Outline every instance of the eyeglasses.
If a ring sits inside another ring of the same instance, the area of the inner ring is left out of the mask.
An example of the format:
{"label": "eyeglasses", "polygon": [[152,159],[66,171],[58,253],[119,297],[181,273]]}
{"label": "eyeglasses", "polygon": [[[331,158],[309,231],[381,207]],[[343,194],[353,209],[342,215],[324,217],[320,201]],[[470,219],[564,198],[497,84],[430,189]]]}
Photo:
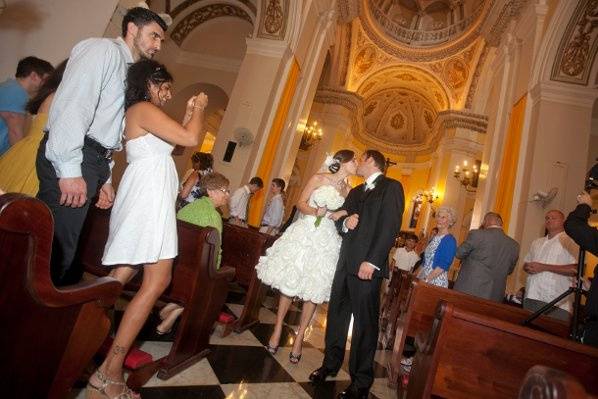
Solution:
{"label": "eyeglasses", "polygon": [[230,191],[229,189],[221,188],[217,190],[224,192],[223,193],[228,195],[229,193],[230,195]]}

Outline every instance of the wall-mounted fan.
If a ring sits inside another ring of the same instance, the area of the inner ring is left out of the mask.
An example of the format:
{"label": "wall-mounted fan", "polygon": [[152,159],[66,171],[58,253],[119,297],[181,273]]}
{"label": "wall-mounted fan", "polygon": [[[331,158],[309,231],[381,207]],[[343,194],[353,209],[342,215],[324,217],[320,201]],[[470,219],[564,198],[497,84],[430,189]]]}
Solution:
{"label": "wall-mounted fan", "polygon": [[542,191],[540,190],[535,193],[532,197],[531,202],[535,202],[539,204],[544,208],[554,199],[558,192],[558,188],[557,187],[553,187],[547,192]]}

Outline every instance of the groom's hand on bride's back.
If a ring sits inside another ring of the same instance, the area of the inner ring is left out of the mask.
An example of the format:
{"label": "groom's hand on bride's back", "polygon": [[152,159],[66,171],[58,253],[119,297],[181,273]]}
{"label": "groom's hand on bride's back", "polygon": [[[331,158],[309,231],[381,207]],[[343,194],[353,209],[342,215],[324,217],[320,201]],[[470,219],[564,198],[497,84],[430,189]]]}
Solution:
{"label": "groom's hand on bride's back", "polygon": [[359,219],[359,215],[357,214],[353,214],[349,216],[344,220],[344,225],[348,230],[352,230],[356,228],[358,224]]}

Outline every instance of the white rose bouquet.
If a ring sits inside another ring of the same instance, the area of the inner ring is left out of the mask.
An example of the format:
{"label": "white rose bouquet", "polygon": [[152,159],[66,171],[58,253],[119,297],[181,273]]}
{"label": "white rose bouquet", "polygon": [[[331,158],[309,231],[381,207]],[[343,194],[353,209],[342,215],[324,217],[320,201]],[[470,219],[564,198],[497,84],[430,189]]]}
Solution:
{"label": "white rose bouquet", "polygon": [[[320,187],[314,191],[313,200],[316,205],[321,208],[324,207],[330,210],[335,210],[339,208],[343,205],[345,198],[341,196],[337,190],[334,187],[327,185]],[[320,224],[323,216],[317,216],[314,224],[317,228]]]}

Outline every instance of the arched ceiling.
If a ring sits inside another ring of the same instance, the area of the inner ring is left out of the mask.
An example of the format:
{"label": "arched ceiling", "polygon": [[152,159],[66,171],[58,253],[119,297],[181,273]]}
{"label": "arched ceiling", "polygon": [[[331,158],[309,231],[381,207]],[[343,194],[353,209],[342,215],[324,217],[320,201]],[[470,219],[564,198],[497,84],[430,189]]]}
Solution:
{"label": "arched ceiling", "polygon": [[433,136],[435,131],[433,127],[439,112],[449,109],[450,101],[445,90],[440,81],[428,72],[422,69],[406,65],[397,65],[379,71],[368,77],[359,87],[356,92],[362,99],[363,105],[363,127],[360,133],[363,140],[372,143],[385,143],[396,150],[404,151],[410,149],[424,150],[435,142]]}

